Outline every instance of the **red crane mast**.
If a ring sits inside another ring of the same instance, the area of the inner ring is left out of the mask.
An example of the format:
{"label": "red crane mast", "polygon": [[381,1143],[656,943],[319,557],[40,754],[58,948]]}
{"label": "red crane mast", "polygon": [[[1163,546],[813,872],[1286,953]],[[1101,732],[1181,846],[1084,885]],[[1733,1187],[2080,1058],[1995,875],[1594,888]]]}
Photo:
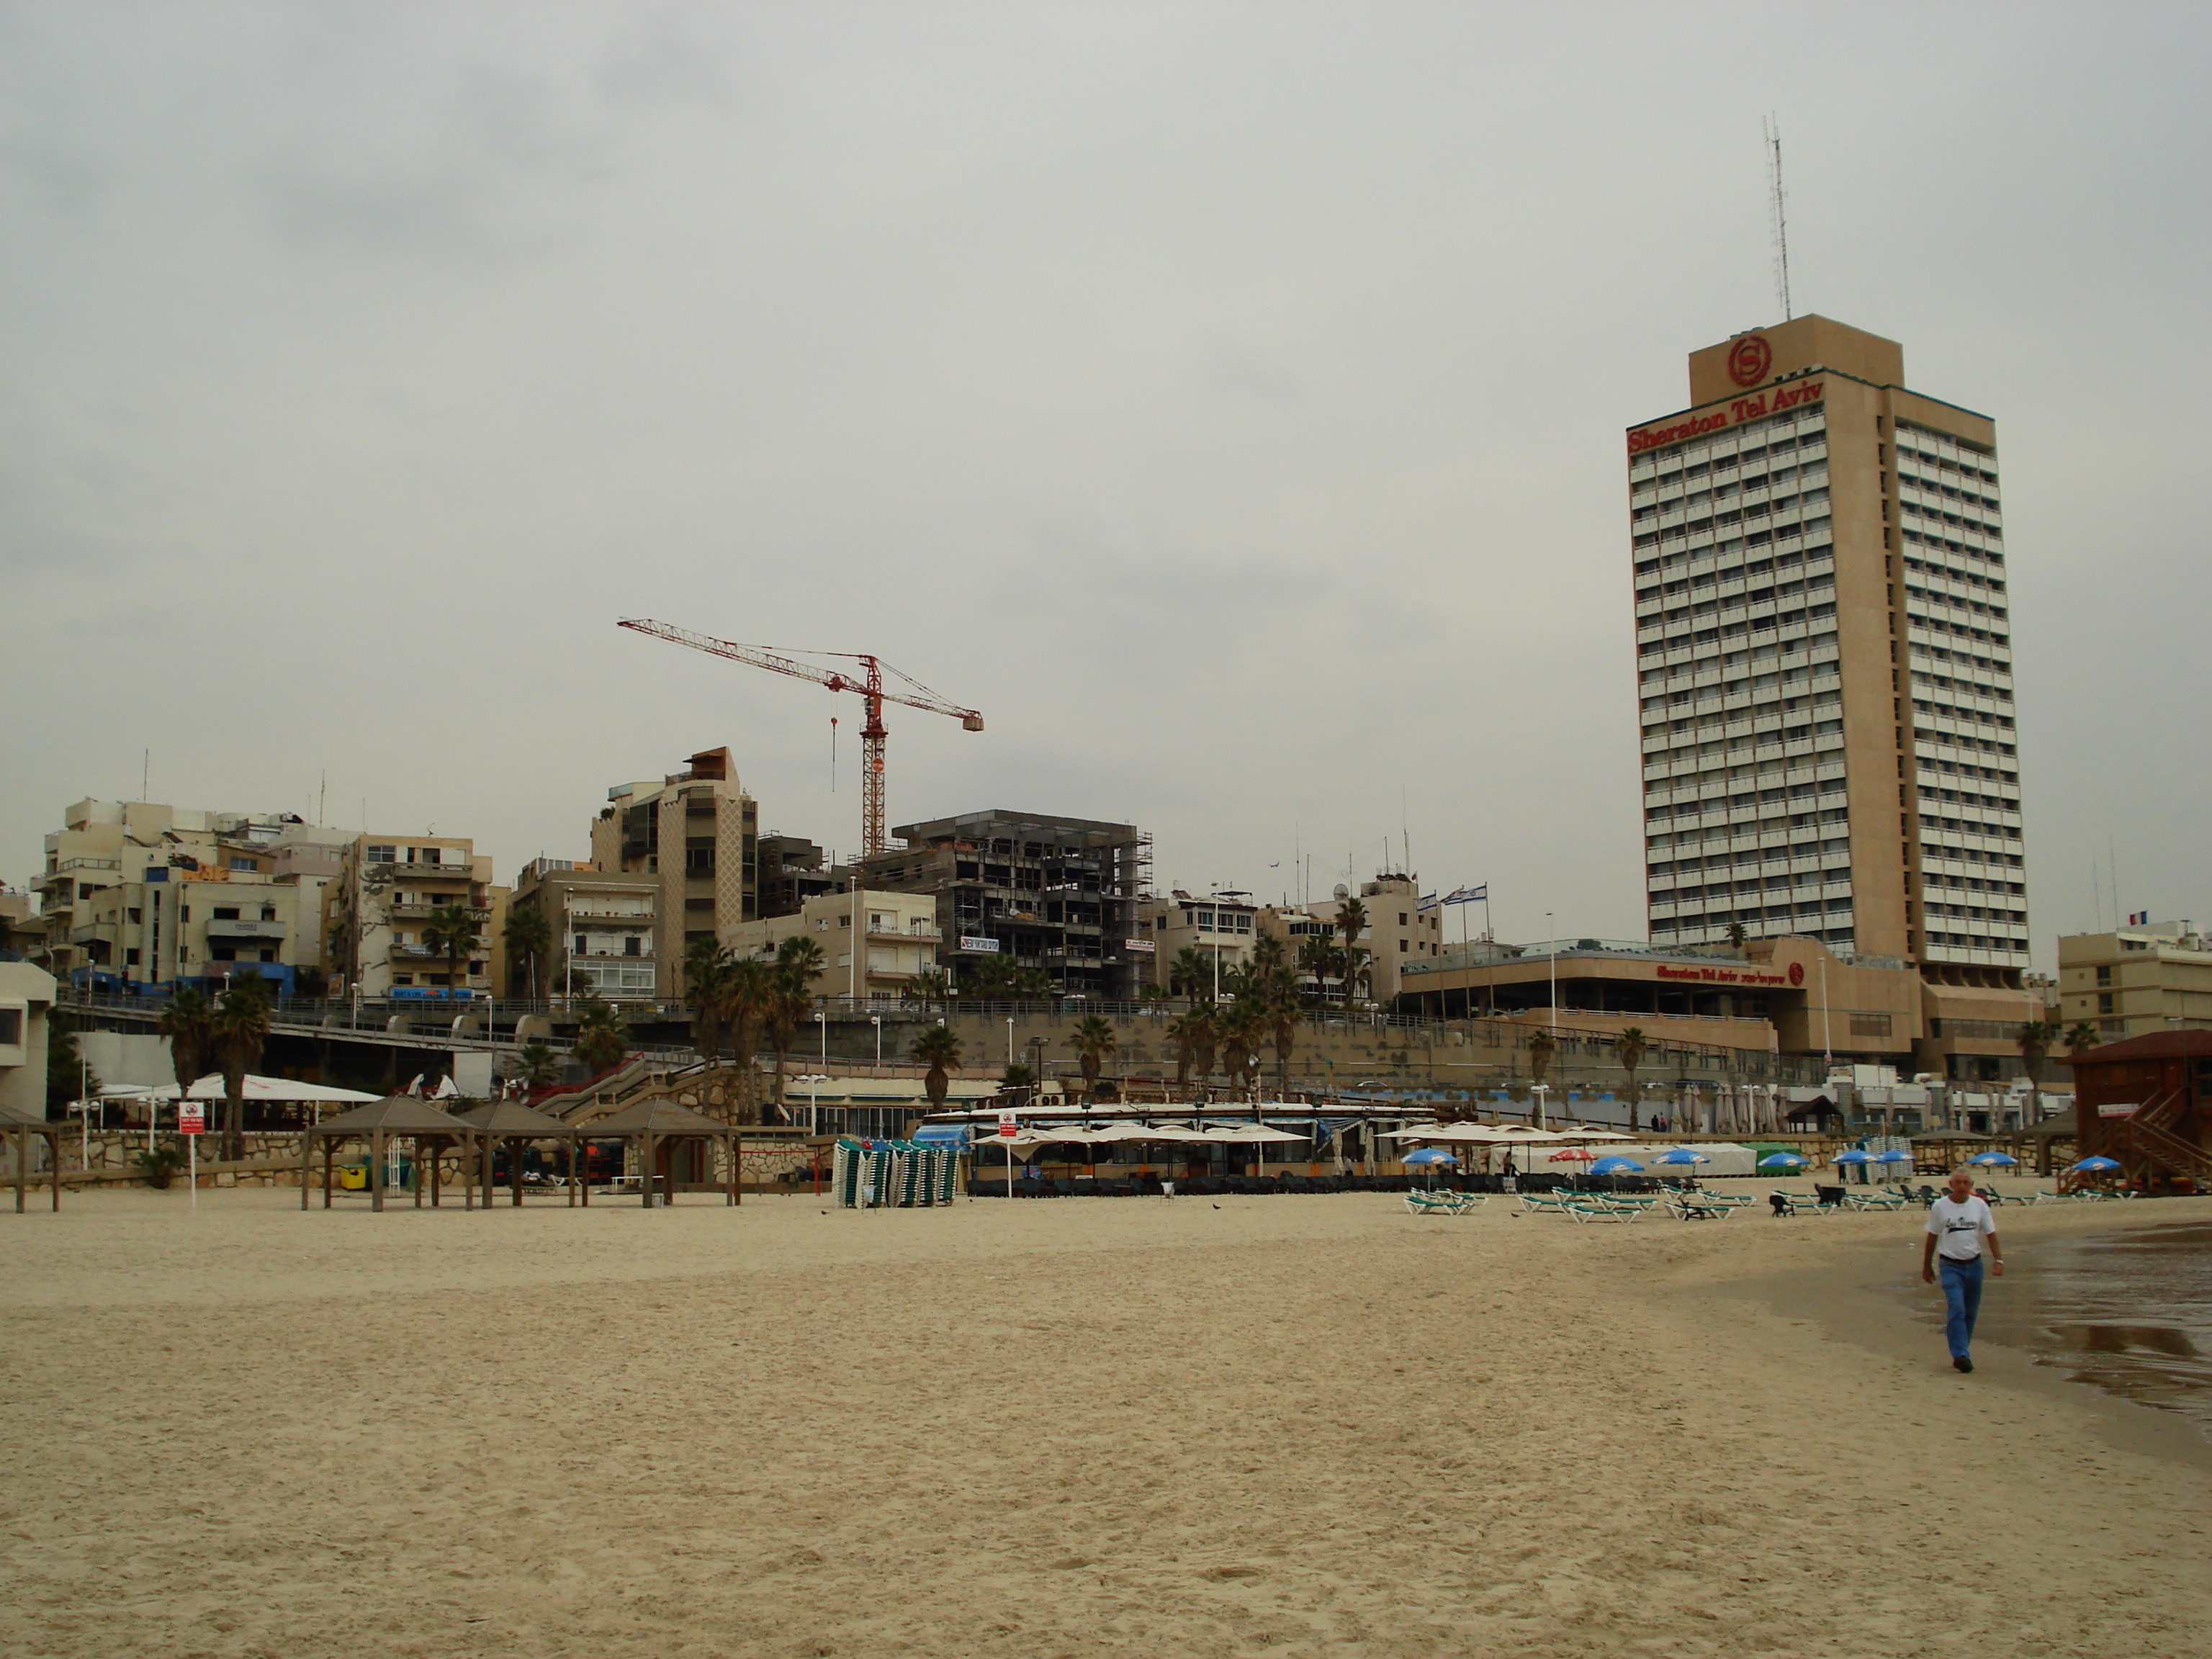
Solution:
{"label": "red crane mast", "polygon": [[[884,790],[887,729],[883,718],[884,704],[892,702],[959,719],[967,732],[983,731],[985,720],[978,710],[957,706],[899,670],[887,669],[874,654],[814,651],[804,654],[837,658],[862,665],[858,673],[823,667],[795,659],[775,649],[727,641],[649,619],[619,619],[620,627],[713,654],[822,685],[833,691],[850,691],[866,697],[866,718],[863,731],[862,843],[864,854],[884,851],[886,844]],[[886,671],[912,688],[911,692],[886,689],[883,679]]]}

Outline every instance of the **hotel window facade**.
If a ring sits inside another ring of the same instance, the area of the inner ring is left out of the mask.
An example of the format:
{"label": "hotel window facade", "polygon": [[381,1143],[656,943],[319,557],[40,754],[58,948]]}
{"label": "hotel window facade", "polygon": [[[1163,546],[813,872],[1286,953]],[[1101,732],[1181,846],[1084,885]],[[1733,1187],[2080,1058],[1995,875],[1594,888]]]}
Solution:
{"label": "hotel window facade", "polygon": [[1905,390],[1896,343],[1810,316],[1692,354],[1692,408],[1630,430],[1628,461],[1650,939],[1657,945],[1723,943],[1735,925],[1753,938],[1802,933],[1851,954],[1910,960],[1950,984],[2014,987],[2028,962],[2027,917],[2008,602],[1994,428],[1986,418]]}

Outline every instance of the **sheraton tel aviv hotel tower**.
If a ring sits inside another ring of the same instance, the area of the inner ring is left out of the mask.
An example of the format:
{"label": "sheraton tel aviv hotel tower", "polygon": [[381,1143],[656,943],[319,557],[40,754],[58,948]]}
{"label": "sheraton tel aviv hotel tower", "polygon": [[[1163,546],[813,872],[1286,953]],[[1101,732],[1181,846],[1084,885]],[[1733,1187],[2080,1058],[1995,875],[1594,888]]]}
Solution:
{"label": "sheraton tel aviv hotel tower", "polygon": [[1929,990],[2015,991],[2030,959],[2006,578],[1994,425],[1988,417],[1906,389],[1900,344],[1810,314],[1692,352],[1688,360],[1690,407],[1628,429],[1650,939],[1655,948],[1721,943],[1736,923],[1753,939],[1807,938],[1865,966],[1914,967]]}

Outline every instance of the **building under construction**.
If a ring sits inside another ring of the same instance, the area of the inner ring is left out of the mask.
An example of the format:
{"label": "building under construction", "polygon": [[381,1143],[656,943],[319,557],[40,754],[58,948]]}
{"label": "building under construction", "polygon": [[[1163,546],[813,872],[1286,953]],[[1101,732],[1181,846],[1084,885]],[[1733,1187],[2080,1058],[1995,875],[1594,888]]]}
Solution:
{"label": "building under construction", "polygon": [[1134,998],[1152,942],[1138,937],[1137,905],[1151,881],[1152,836],[1132,824],[993,809],[896,828],[906,847],[869,855],[841,873],[877,890],[933,893],[937,900],[941,962],[956,983],[993,957],[1042,972],[1058,994],[1122,1000]]}

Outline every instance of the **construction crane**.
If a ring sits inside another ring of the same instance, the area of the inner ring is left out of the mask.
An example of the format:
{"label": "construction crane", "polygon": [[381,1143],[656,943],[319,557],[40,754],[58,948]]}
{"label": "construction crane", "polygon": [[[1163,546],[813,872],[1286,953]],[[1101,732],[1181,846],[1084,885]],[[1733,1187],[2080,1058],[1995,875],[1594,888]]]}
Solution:
{"label": "construction crane", "polygon": [[[965,731],[984,730],[984,718],[975,709],[957,706],[902,672],[889,668],[872,654],[814,651],[804,654],[837,658],[862,665],[858,674],[802,662],[769,648],[726,641],[651,619],[619,619],[620,627],[713,654],[820,684],[833,691],[850,691],[866,697],[866,718],[863,730],[862,805],[862,843],[864,854],[885,850],[885,749],[887,735],[882,712],[886,702],[960,719]],[[887,672],[912,688],[910,692],[884,689],[884,678]]]}

